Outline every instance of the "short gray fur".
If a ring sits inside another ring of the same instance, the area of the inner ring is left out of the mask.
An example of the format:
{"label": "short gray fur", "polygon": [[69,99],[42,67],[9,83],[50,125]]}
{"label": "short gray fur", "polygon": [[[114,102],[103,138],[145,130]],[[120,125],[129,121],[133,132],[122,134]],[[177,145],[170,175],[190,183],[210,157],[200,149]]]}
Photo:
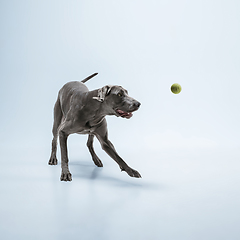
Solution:
{"label": "short gray fur", "polygon": [[138,110],[140,103],[129,96],[127,90],[120,86],[107,85],[99,89],[89,91],[84,82],[98,74],[94,73],[80,82],[76,81],[68,82],[60,89],[54,109],[54,122],[52,131],[53,135],[51,156],[49,161],[49,165],[57,165],[56,150],[57,152],[57,140],[59,135],[59,137],[61,152],[61,166],[62,168],[61,181],[71,181],[72,177],[68,165],[67,139],[70,134],[76,133],[89,135],[87,145],[95,165],[102,168],[103,164],[96,154],[93,147],[93,142],[94,136],[96,136],[105,152],[116,161],[122,171],[126,171],[129,176],[139,178],[142,176],[137,171],[128,166],[118,154],[113,145],[109,140],[108,137],[107,123],[105,117],[107,115],[113,115],[128,118],[132,117],[132,112]]}

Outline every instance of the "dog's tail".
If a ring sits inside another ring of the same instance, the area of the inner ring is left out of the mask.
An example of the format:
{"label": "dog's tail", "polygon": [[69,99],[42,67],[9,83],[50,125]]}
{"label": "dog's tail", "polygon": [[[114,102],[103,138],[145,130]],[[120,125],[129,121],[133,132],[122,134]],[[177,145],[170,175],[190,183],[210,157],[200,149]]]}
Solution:
{"label": "dog's tail", "polygon": [[87,82],[87,81],[97,75],[99,73],[95,73],[91,75],[81,81],[83,83]]}

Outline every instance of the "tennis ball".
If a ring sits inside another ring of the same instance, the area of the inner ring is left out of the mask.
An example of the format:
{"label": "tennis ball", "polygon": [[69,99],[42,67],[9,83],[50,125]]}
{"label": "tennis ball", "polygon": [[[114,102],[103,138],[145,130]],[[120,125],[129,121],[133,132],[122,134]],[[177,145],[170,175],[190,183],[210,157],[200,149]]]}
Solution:
{"label": "tennis ball", "polygon": [[177,94],[179,94],[180,93],[182,89],[180,85],[181,84],[174,83],[173,85],[172,83],[171,89],[172,93]]}

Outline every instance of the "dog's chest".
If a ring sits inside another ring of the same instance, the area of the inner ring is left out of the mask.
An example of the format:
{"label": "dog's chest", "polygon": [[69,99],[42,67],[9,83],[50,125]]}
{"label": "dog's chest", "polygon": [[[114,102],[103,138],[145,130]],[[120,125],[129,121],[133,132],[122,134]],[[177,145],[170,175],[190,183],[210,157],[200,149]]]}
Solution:
{"label": "dog's chest", "polygon": [[77,134],[88,134],[93,133],[91,132],[93,131],[89,130],[83,129],[85,130],[78,131]]}
{"label": "dog's chest", "polygon": [[88,122],[84,124],[84,125],[76,127],[75,132],[79,134],[89,134],[93,132],[95,128],[92,128],[88,123]]}
{"label": "dog's chest", "polygon": [[92,121],[87,121],[84,126],[83,128],[79,128],[77,132],[79,134],[89,134],[94,132],[99,125],[101,125],[102,121],[106,118],[103,117],[102,118],[96,119]]}
{"label": "dog's chest", "polygon": [[88,121],[84,124],[80,124],[83,126],[78,126],[76,129],[76,133],[81,134],[89,134],[93,132],[96,128],[95,126],[91,126],[89,121]]}

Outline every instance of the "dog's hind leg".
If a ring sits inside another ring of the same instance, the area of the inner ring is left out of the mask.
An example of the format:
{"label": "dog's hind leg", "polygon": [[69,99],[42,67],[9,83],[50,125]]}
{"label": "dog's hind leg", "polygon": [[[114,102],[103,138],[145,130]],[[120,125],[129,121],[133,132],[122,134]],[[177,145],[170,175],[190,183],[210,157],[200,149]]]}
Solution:
{"label": "dog's hind leg", "polygon": [[61,123],[63,115],[60,104],[60,101],[59,96],[55,104],[54,109],[54,120],[52,132],[53,134],[52,146],[52,150],[50,159],[48,163],[50,165],[57,165],[57,161],[56,154],[57,148],[58,130],[59,126]]}
{"label": "dog's hind leg", "polygon": [[93,141],[94,135],[90,134],[89,133],[87,144],[87,146],[89,150],[93,160],[96,166],[101,167],[103,167],[103,165],[101,161],[96,154],[93,147]]}

